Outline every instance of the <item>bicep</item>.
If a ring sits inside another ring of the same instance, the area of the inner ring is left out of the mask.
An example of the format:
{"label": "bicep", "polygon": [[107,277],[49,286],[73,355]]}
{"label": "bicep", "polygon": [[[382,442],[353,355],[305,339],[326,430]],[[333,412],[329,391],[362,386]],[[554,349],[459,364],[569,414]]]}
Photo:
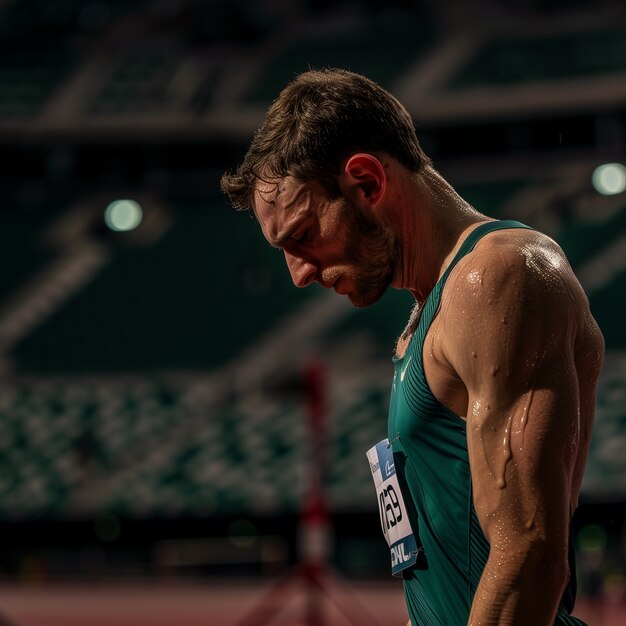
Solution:
{"label": "bicep", "polygon": [[[578,399],[575,371],[566,358],[546,359],[537,365],[532,383],[521,388],[497,389],[490,385],[470,395],[470,408],[467,425],[467,437],[475,507],[480,523],[491,545],[505,550],[507,542],[547,541],[559,543],[565,539],[569,517],[570,486],[576,456]],[[548,369],[549,375],[541,375]]]}

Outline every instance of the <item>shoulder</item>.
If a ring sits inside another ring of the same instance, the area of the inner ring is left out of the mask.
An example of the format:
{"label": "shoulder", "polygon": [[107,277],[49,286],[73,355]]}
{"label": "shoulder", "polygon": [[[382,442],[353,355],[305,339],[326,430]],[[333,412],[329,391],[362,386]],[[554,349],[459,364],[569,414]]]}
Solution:
{"label": "shoulder", "polygon": [[519,304],[542,298],[534,304],[538,306],[546,299],[553,301],[564,298],[569,302],[584,303],[586,298],[563,251],[555,241],[543,233],[527,229],[507,229],[490,233],[479,240],[473,250],[460,260],[451,273],[448,281],[446,299],[451,302],[462,300],[467,306],[476,300],[485,305],[512,298]]}
{"label": "shoulder", "polygon": [[588,302],[562,250],[553,240],[539,232],[525,229],[494,231],[482,238],[471,252],[461,259],[451,272],[442,296],[440,315],[441,341],[442,351],[449,363],[460,375],[478,366],[483,359],[491,364],[510,365],[534,362],[539,354],[572,350],[583,318],[588,310]]}

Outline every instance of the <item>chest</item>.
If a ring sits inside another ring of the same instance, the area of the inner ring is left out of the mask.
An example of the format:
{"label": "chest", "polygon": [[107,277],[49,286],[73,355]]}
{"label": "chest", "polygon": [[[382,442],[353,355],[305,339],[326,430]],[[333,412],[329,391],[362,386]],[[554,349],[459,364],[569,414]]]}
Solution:
{"label": "chest", "polygon": [[[441,322],[438,316],[434,318],[424,338],[422,356],[423,369],[426,382],[435,399],[448,409],[460,417],[466,418],[468,404],[468,394],[465,386],[456,373],[446,360],[441,347]],[[400,372],[405,372],[411,366],[411,362],[404,358],[408,348],[413,338],[414,329],[407,328],[396,344],[396,356],[401,359]]]}

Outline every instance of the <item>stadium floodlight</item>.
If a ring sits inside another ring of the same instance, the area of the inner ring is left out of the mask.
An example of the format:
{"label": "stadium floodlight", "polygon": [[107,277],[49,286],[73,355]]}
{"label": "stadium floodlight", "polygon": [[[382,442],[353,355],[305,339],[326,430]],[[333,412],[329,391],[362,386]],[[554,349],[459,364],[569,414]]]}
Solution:
{"label": "stadium floodlight", "polygon": [[620,163],[607,163],[597,167],[592,174],[592,182],[593,186],[597,192],[603,195],[614,195],[622,193],[626,190],[626,167]]}
{"label": "stadium floodlight", "polygon": [[131,199],[122,199],[111,202],[107,207],[104,214],[104,221],[108,228],[114,231],[120,232],[133,230],[139,226],[142,220],[143,214],[141,206],[135,201]]}

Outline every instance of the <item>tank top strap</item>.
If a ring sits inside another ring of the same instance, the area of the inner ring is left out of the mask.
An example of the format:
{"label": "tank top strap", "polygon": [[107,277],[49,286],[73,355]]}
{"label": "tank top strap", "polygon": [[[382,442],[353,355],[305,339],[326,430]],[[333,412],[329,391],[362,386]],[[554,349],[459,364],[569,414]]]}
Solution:
{"label": "tank top strap", "polygon": [[489,233],[497,230],[523,228],[528,230],[533,228],[514,220],[498,220],[484,223],[474,229],[464,241],[448,266],[426,299],[422,308],[414,337],[416,336],[415,342],[412,340],[408,348],[418,350],[418,357],[421,362],[422,345],[426,333],[439,307],[443,289],[449,275],[459,261],[473,249],[480,239]]}
{"label": "tank top strap", "polygon": [[446,269],[439,281],[442,288],[451,271],[460,260],[471,251],[481,238],[487,234],[498,230],[518,228],[529,229],[533,228],[515,220],[500,220],[487,222],[477,227],[467,236],[449,265]]}

